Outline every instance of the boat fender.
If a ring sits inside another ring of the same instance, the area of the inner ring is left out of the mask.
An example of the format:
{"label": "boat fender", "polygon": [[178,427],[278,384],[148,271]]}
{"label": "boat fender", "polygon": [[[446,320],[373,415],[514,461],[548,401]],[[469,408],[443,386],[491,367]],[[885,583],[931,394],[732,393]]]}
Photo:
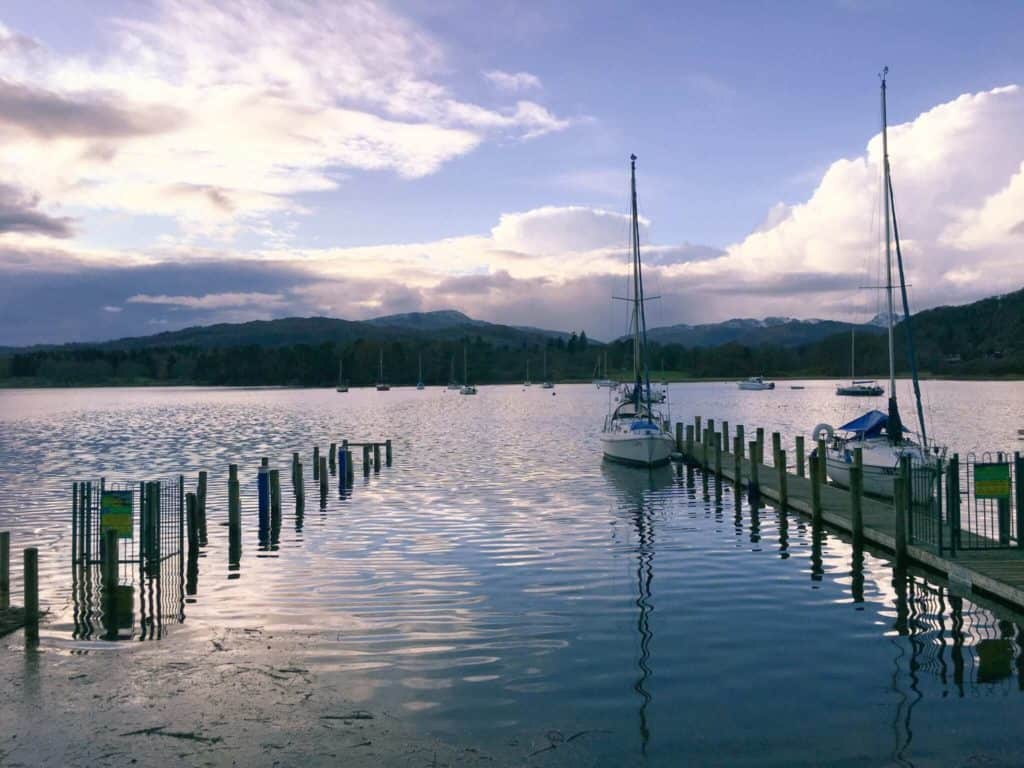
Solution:
{"label": "boat fender", "polygon": [[820,423],[815,426],[812,432],[812,438],[815,442],[823,437],[828,444],[833,440],[834,430],[830,424],[824,423]]}

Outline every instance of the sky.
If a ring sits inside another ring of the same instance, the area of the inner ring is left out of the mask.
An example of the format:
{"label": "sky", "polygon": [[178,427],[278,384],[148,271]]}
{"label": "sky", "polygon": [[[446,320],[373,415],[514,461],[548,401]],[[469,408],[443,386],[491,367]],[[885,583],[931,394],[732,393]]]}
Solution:
{"label": "sky", "polygon": [[879,71],[888,65],[889,147],[898,221],[913,310],[967,301],[1024,287],[1024,2],[949,3],[848,0],[794,2],[518,2],[317,0],[8,2],[0,6],[0,346],[98,340],[219,322],[318,315],[359,319],[393,313],[455,308],[481,320],[585,331],[593,338],[612,338],[626,331],[625,310],[610,298],[625,289],[629,265],[629,155],[635,153],[645,272],[652,325],[770,316],[867,320],[879,310],[882,229]]}

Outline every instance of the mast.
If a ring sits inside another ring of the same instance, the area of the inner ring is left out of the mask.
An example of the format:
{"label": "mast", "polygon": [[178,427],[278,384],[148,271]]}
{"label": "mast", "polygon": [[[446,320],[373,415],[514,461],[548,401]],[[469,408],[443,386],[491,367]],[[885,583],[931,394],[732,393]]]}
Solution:
{"label": "mast", "polygon": [[422,353],[420,353],[419,356],[419,369],[418,382],[421,383],[423,378],[422,375]]}
{"label": "mast", "polygon": [[464,344],[464,386],[468,386],[468,357],[467,348]]}
{"label": "mast", "polygon": [[851,382],[855,380],[855,332],[852,326],[851,329]]}
{"label": "mast", "polygon": [[892,274],[891,211],[889,167],[887,137],[886,80],[888,69],[886,65],[881,74],[881,106],[882,128],[884,212],[885,224],[886,284],[889,373],[889,391],[887,431],[890,442],[897,443],[902,441],[902,425],[898,410],[895,383],[894,314],[894,303]]}
{"label": "mast", "polygon": [[378,381],[382,384],[384,379],[383,374],[383,351],[382,348],[379,352],[379,377]]}
{"label": "mast", "polygon": [[634,305],[633,309],[634,329],[634,376],[637,403],[639,402],[641,391],[646,388],[646,400],[650,403],[650,385],[646,354],[646,324],[644,302],[642,272],[640,257],[638,216],[635,167],[637,158],[636,154],[631,154],[631,199],[634,282]]}

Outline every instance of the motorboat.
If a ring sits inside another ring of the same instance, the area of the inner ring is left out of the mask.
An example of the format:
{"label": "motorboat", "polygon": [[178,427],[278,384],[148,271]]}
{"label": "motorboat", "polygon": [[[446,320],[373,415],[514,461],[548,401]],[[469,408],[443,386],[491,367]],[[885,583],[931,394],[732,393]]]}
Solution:
{"label": "motorboat", "polygon": [[762,376],[754,376],[738,382],[738,388],[742,390],[749,390],[753,391],[762,390],[775,390],[775,382],[765,381]]}

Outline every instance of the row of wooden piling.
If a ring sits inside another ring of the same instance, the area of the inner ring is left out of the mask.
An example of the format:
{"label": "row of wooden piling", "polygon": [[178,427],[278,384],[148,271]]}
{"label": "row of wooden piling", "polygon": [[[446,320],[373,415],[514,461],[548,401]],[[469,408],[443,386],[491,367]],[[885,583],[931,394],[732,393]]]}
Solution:
{"label": "row of wooden piling", "polygon": [[4,530],[0,535],[0,627],[12,629],[22,624],[31,628],[38,626],[39,614],[38,548],[33,547],[23,549],[23,605],[20,610],[11,604],[10,581],[10,533]]}
{"label": "row of wooden piling", "polygon": [[[723,477],[722,454],[729,441],[729,423],[723,420],[718,431],[714,420],[695,416],[693,424],[677,423],[675,431],[678,452],[708,472]],[[737,489],[744,487],[743,462],[748,455],[750,463],[746,486],[755,503],[760,493],[760,469],[764,467],[765,433],[763,428],[756,428],[755,440],[745,441],[745,426],[736,425],[731,448],[734,464],[732,468],[733,482]],[[823,521],[821,489],[827,481],[825,461],[826,449],[825,440],[819,439],[812,455],[805,455],[805,438],[798,435],[795,439],[794,461],[796,476],[810,480],[810,508],[813,524],[820,525]],[[895,532],[895,553],[898,566],[907,562],[909,500],[909,462],[895,479],[894,492]],[[855,545],[860,546],[864,541],[863,496],[863,458],[861,448],[855,448],[850,470],[849,499],[851,532]],[[790,507],[788,484],[789,470],[789,457],[783,448],[780,432],[771,432],[772,467],[777,473],[776,483],[779,507],[784,510]]]}

